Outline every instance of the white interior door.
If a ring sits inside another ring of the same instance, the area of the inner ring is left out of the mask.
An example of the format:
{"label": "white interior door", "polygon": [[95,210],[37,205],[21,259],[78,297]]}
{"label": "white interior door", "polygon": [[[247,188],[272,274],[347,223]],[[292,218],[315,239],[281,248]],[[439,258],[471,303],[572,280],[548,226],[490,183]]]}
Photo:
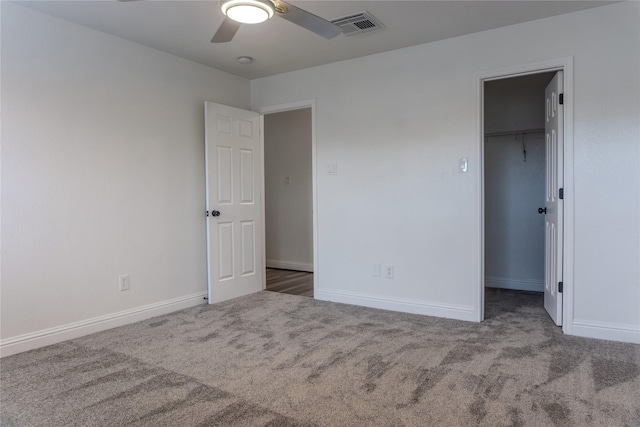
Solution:
{"label": "white interior door", "polygon": [[563,186],[563,106],[561,102],[561,95],[563,91],[563,71],[558,71],[545,90],[545,140],[546,167],[545,208],[541,208],[541,213],[545,213],[545,274],[544,305],[546,310],[557,325],[562,325],[562,313],[563,295],[560,288],[560,283],[563,279],[563,201],[560,197],[560,190]]}
{"label": "white interior door", "polygon": [[261,207],[262,175],[260,149],[260,121],[257,113],[213,103],[205,102],[206,201],[207,209],[208,302],[213,303],[233,298],[262,290],[264,273],[263,258]]}

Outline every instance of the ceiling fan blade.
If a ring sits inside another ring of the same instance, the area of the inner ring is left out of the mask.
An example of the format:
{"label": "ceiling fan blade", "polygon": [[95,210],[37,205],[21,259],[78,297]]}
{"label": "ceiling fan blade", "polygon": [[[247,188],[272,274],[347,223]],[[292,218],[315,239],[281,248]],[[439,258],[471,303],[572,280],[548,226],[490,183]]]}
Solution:
{"label": "ceiling fan blade", "polygon": [[222,43],[231,41],[240,27],[241,24],[226,17],[225,18],[213,37],[210,43]]}
{"label": "ceiling fan blade", "polygon": [[[283,1],[274,1],[276,8],[276,12],[278,16],[317,34],[325,38],[329,39],[333,38],[342,33],[342,29],[329,21],[324,19],[304,10]],[[282,12],[277,9],[283,10]]]}

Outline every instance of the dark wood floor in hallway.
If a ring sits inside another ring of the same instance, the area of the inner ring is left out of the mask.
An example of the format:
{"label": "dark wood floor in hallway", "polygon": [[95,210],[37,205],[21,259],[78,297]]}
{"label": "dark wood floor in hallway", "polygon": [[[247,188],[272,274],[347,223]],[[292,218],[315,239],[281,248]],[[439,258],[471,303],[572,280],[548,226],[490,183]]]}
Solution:
{"label": "dark wood floor in hallway", "polygon": [[266,273],[266,290],[270,291],[290,294],[311,297],[313,297],[313,273],[298,271],[287,270],[267,268]]}

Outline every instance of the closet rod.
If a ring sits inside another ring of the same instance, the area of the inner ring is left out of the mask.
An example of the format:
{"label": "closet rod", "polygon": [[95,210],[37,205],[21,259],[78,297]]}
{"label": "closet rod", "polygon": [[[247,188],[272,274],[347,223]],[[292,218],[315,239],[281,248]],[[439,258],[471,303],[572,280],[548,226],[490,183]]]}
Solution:
{"label": "closet rod", "polygon": [[510,135],[523,135],[537,133],[544,133],[546,129],[542,128],[537,128],[539,129],[531,129],[516,131],[503,132],[487,133],[486,132],[485,137],[507,136]]}

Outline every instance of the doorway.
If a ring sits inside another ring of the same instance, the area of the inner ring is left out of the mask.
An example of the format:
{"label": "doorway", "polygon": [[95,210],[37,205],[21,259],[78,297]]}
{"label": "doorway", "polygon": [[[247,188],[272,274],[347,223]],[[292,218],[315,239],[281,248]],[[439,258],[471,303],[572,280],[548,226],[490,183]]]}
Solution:
{"label": "doorway", "polygon": [[313,296],[314,253],[313,228],[312,107],[308,107],[264,114],[264,130],[265,226],[266,290],[305,296]]}
{"label": "doorway", "polygon": [[545,203],[545,90],[556,71],[489,81],[484,83],[484,138],[485,276],[485,319],[497,315],[505,309],[504,300],[514,297],[514,293],[521,293],[520,298],[533,306],[542,307],[545,275],[545,223],[543,213],[538,211]]}
{"label": "doorway", "polygon": [[[504,129],[513,135],[500,135],[501,131],[484,131],[489,122],[485,122],[485,85],[490,82],[543,74],[554,77],[544,93],[545,129],[544,135],[545,147],[545,163],[544,206],[539,207],[545,223],[544,278],[544,303],[545,309],[557,325],[562,325],[564,333],[572,334],[571,320],[573,315],[573,195],[573,126],[572,115],[573,59],[568,57],[539,63],[503,68],[477,74],[478,92],[478,154],[480,161],[478,170],[480,219],[479,224],[480,237],[477,297],[477,320],[482,321],[485,317],[485,284],[503,286],[490,288],[502,291],[513,284],[539,288],[539,277],[528,280],[512,281],[511,277],[491,276],[487,268],[492,268],[501,263],[485,252],[487,247],[493,243],[485,225],[495,213],[491,208],[491,195],[488,201],[485,193],[487,182],[486,171],[489,166],[486,158],[485,135],[495,138],[510,138],[519,142],[520,161],[525,162],[524,157],[527,150],[527,133],[531,138],[534,131],[542,133],[541,128]],[[509,289],[503,292],[532,292],[531,290],[521,291]],[[516,238],[516,244],[524,243]],[[538,76],[542,80],[548,77]],[[524,135],[524,148],[522,143]]]}

